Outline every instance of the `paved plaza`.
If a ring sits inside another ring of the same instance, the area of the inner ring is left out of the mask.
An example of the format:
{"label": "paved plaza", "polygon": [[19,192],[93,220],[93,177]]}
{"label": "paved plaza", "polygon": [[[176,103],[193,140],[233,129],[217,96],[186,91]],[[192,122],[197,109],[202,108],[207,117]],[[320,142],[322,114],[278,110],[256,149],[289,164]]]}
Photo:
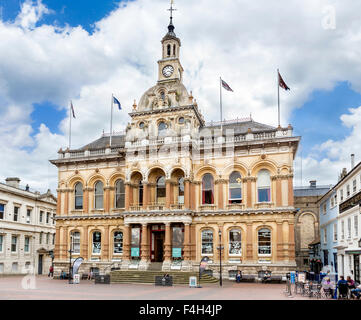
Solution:
{"label": "paved plaza", "polygon": [[237,283],[229,281],[224,281],[222,288],[217,284],[210,284],[202,285],[202,288],[190,288],[186,285],[178,285],[171,287],[161,287],[150,284],[96,284],[92,281],[83,280],[80,284],[69,284],[67,280],[54,280],[45,276],[37,276],[28,280],[22,276],[0,277],[0,300],[24,300],[28,299],[41,300],[152,300],[309,300],[311,299],[297,295],[290,299],[285,293],[285,284]]}

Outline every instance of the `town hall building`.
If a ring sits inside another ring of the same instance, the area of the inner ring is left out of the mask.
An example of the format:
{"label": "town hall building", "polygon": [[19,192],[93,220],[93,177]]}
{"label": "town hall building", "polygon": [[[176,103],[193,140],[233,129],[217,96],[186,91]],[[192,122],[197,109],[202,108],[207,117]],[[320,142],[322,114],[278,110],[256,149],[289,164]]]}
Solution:
{"label": "town hall building", "polygon": [[69,248],[73,258],[82,257],[84,261],[80,270],[86,272],[91,268],[96,268],[101,273],[108,273],[112,268],[146,270],[154,264],[160,265],[161,270],[198,271],[200,260],[207,255],[209,259],[208,268],[218,272],[220,258],[225,274],[230,270],[241,270],[243,274],[256,274],[261,270],[270,270],[274,274],[283,274],[296,269],[294,228],[296,214],[293,201],[293,165],[300,138],[293,136],[293,127],[274,127],[256,122],[251,117],[229,121],[206,123],[191,92],[187,91],[183,83],[184,70],[180,60],[181,40],[175,35],[172,17],[167,32],[162,41],[162,57],[158,62],[158,79],[155,85],[143,94],[138,104],[135,102],[124,134],[104,135],[77,150],[59,150],[58,159],[50,160],[59,170],[54,269],[55,275],[69,267]]}

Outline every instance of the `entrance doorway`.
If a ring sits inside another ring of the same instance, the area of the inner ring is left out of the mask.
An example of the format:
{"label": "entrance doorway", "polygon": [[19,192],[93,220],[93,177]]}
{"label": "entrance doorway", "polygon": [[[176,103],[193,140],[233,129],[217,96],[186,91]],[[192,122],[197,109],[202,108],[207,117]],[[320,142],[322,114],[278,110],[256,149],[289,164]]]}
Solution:
{"label": "entrance doorway", "polygon": [[163,262],[164,258],[164,251],[165,231],[165,226],[163,225],[152,225],[151,228],[151,232],[150,236],[151,236],[150,242],[151,246],[150,250],[151,260],[153,262]]}
{"label": "entrance doorway", "polygon": [[359,260],[360,256],[358,255],[354,255],[354,281],[358,282],[359,284],[360,282],[360,258]]}
{"label": "entrance doorway", "polygon": [[39,256],[38,267],[38,274],[41,275],[43,270],[43,255],[40,254]]}

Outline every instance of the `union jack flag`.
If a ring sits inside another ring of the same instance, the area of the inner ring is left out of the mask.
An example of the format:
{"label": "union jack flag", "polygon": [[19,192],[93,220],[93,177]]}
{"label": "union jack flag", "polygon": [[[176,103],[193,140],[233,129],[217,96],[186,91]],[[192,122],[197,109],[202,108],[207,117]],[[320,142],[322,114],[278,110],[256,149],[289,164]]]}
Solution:
{"label": "union jack flag", "polygon": [[279,72],[278,71],[279,81],[279,86],[287,91],[287,90],[291,90],[290,89],[286,84],[282,78]]}
{"label": "union jack flag", "polygon": [[221,79],[221,81],[223,88],[227,90],[228,91],[232,91],[233,93],[233,91],[227,83]]}

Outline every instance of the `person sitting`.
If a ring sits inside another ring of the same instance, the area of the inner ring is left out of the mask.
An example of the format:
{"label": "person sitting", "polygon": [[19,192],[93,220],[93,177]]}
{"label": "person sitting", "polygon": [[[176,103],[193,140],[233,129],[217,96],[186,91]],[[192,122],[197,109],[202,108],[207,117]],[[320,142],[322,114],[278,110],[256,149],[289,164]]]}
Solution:
{"label": "person sitting", "polygon": [[265,271],[263,278],[263,281],[266,282],[270,280],[271,276],[272,275],[268,272],[270,271]]}
{"label": "person sitting", "polygon": [[93,272],[91,268],[88,274],[88,280],[92,280],[93,278]]}
{"label": "person sitting", "polygon": [[349,289],[352,290],[350,289],[354,289],[356,288],[355,285],[354,279],[353,281],[350,276],[347,276],[347,284]]}
{"label": "person sitting", "polygon": [[360,299],[361,297],[361,284],[358,284],[355,289],[351,289],[351,293],[352,297],[354,297],[356,299]]}
{"label": "person sitting", "polygon": [[348,287],[347,282],[344,278],[344,276],[340,276],[340,279],[337,284],[339,293],[339,298],[347,298],[348,291]]}

